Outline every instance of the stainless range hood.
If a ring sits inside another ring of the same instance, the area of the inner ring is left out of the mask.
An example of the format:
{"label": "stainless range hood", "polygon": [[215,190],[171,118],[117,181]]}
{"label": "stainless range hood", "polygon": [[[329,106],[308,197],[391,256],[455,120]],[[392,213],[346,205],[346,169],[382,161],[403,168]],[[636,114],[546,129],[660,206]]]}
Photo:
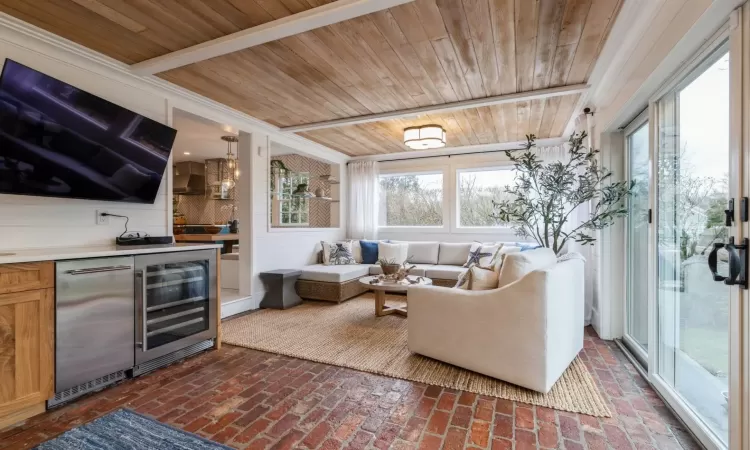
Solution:
{"label": "stainless range hood", "polygon": [[186,195],[205,195],[205,164],[196,162],[180,162],[175,165],[173,184],[173,194]]}

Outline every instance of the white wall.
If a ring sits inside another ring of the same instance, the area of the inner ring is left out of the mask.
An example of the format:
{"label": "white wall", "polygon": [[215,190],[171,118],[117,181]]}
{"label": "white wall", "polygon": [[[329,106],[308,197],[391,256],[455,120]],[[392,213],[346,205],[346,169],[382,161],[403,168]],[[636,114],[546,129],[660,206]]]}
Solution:
{"label": "white wall", "polygon": [[[346,227],[345,219],[342,219],[340,228],[296,229],[271,228],[268,215],[270,198],[269,175],[270,151],[269,146],[270,136],[262,133],[240,133],[240,161],[249,160],[252,184],[251,188],[252,202],[251,215],[240,217],[242,231],[242,222],[250,221],[252,225],[253,249],[250,263],[252,278],[241,284],[241,289],[250,289],[255,308],[262,298],[265,289],[259,277],[261,272],[279,269],[292,269],[316,263],[317,253],[321,248],[320,241],[330,241],[344,239]],[[332,174],[341,180],[343,186],[346,182],[346,173],[342,170],[339,175]],[[345,191],[342,191],[341,205],[346,205]]]}
{"label": "white wall", "polygon": [[613,132],[624,126],[646,108],[649,99],[667,79],[695,55],[699,48],[722,26],[726,23],[732,10],[747,0],[634,0],[625,4],[612,31],[612,36],[623,36],[622,40],[612,40],[606,44],[618,49],[616,59],[606,68],[608,72],[596,88],[589,92],[587,105],[597,112],[595,117],[600,133]]}
{"label": "white wall", "polygon": [[[345,155],[294,135],[278,133],[278,129],[240,112],[154,77],[137,77],[131,74],[125,65],[7,15],[0,13],[0,58],[10,58],[165,124],[172,124],[172,109],[179,109],[249,133],[264,133],[284,145],[304,154],[341,163],[349,159]],[[0,250],[40,247],[110,244],[123,230],[121,219],[110,218],[110,226],[95,226],[95,213],[96,209],[131,216],[129,229],[148,232],[153,235],[171,234],[171,164],[154,205],[143,205],[4,195],[0,195]],[[300,236],[295,235],[264,237],[260,228],[261,235],[252,237],[263,241],[258,250],[273,248],[275,243],[284,242],[283,246],[267,251],[258,268],[299,267],[310,260],[311,249],[318,240],[337,235],[336,229],[328,233],[304,233]],[[257,178],[253,183],[266,183]]]}
{"label": "white wall", "polygon": [[396,228],[384,227],[379,227],[378,238],[387,240],[456,242],[464,242],[479,241],[483,242],[502,241],[518,241],[523,240],[514,235],[513,231],[508,228],[501,228],[484,230],[480,229],[462,229],[458,227],[457,214],[457,194],[455,176],[456,170],[474,167],[499,167],[512,165],[504,152],[451,156],[379,163],[380,174],[391,174],[409,172],[443,171],[443,201],[448,211],[443,220],[443,227],[439,229],[420,227],[400,227]]}

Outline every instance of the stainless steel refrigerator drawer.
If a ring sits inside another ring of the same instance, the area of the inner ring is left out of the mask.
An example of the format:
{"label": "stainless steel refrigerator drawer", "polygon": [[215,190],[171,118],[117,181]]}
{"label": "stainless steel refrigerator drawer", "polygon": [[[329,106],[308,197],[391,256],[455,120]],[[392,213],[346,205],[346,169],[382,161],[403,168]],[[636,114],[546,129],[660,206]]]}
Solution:
{"label": "stainless steel refrigerator drawer", "polygon": [[55,391],[59,392],[119,371],[131,369],[134,365],[135,312],[134,297],[134,257],[113,257],[60,262],[56,264],[56,365]]}

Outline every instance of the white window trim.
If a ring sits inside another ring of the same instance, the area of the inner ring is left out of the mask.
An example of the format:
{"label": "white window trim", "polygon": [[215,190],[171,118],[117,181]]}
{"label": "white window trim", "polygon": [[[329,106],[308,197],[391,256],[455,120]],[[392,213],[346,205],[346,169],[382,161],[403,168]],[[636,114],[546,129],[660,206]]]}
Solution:
{"label": "white window trim", "polygon": [[452,233],[461,234],[488,234],[509,233],[514,237],[516,237],[512,230],[512,227],[507,225],[479,227],[471,226],[460,226],[460,186],[458,181],[461,173],[472,172],[480,172],[498,170],[513,170],[514,165],[508,162],[504,164],[479,164],[467,165],[464,167],[457,167],[452,170],[454,193],[454,201],[452,206],[453,224],[451,230]]}
{"label": "white window trim", "polygon": [[[629,215],[625,220],[625,231],[623,235],[624,249],[622,260],[618,262],[612,261],[615,265],[623,264],[619,269],[624,274],[623,285],[625,291],[622,297],[621,311],[623,324],[623,340],[628,341],[631,352],[637,353],[638,357],[648,365],[649,354],[628,333],[630,325],[628,311],[629,290],[630,286],[628,277],[630,268],[628,259],[630,223],[632,219]],[[651,135],[654,131],[650,119],[650,109],[647,108],[627,125],[622,134],[624,154],[624,172],[625,180],[631,181],[631,161],[630,136],[644,126],[648,126],[649,140],[649,165],[653,157],[653,153],[651,145]],[[653,182],[651,178],[651,168],[649,168],[649,209],[653,207],[650,199],[651,193],[654,189]],[[653,286],[652,273],[652,260],[649,255],[648,283]],[[651,249],[651,241],[654,237],[652,224],[649,224],[648,248]],[[613,321],[618,320],[614,308],[618,307],[613,304]],[[652,301],[648,301],[648,308],[652,307]],[[653,317],[650,310],[647,317]]]}
{"label": "white window trim", "polygon": [[[282,220],[283,212],[282,214],[283,209],[282,205],[286,202],[290,202],[290,209],[289,213],[291,218],[292,211],[291,208],[291,204],[292,198],[286,199],[281,198],[284,194],[280,192],[279,195],[278,219],[279,227],[288,228],[305,228],[309,227],[309,223],[310,205],[309,199],[307,199],[307,215],[308,219],[306,222],[288,223],[284,223]],[[309,188],[310,176],[309,172],[297,172],[293,174],[293,177],[297,177],[301,178],[302,175],[306,176],[308,183],[308,190]],[[296,213],[299,214],[303,211],[297,209]],[[293,186],[294,184],[293,180],[292,182]]]}
{"label": "white window trim", "polygon": [[421,226],[379,225],[378,230],[385,233],[407,233],[411,232],[428,233],[445,233],[450,232],[450,216],[448,204],[450,201],[448,194],[450,187],[450,172],[447,166],[428,167],[401,168],[394,170],[381,170],[379,176],[380,177],[411,175],[434,175],[438,174],[442,175],[443,180],[442,217],[443,225],[435,226],[423,225]]}

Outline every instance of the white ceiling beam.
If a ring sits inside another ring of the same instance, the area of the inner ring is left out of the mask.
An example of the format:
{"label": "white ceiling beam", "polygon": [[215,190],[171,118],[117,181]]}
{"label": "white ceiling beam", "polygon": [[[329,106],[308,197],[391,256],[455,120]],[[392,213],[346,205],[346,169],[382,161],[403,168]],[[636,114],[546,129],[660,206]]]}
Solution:
{"label": "white ceiling beam", "polygon": [[[517,141],[501,143],[483,144],[464,146],[448,147],[432,150],[424,150],[406,151],[398,153],[390,153],[352,157],[350,161],[366,160],[379,161],[395,161],[404,159],[427,158],[431,158],[447,156],[459,156],[498,152],[499,151],[522,149],[526,143],[525,139],[524,141]],[[557,138],[548,138],[535,140],[537,148],[560,145],[564,144],[568,140],[562,137]]]}
{"label": "white ceiling beam", "polygon": [[371,114],[286,127],[281,127],[280,131],[296,133],[322,129],[369,123],[427,114],[435,114],[480,107],[523,101],[536,100],[581,93],[588,89],[588,85],[584,83],[573,85],[556,87],[523,92],[448,103],[407,109],[383,113]]}
{"label": "white ceiling beam", "polygon": [[414,1],[415,0],[338,0],[333,2],[222,37],[131,65],[130,70],[137,75],[152,75],[187,65],[235,52],[309,31]]}

